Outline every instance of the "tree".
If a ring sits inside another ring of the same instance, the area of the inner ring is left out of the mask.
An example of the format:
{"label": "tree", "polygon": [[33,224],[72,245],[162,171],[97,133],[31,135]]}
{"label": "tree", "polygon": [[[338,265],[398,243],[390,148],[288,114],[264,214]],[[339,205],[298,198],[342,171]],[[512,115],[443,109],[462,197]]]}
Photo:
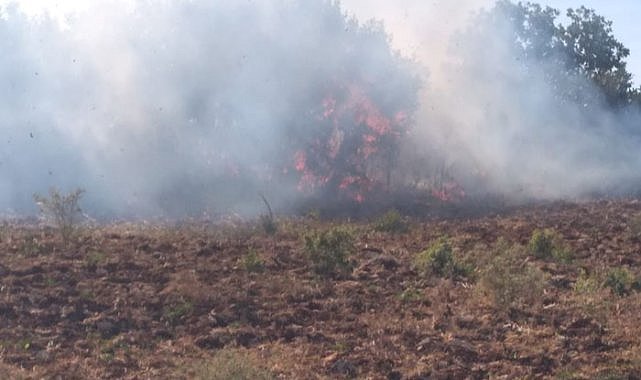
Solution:
{"label": "tree", "polygon": [[567,28],[560,24],[558,27],[567,56],[569,70],[574,70],[588,78],[602,91],[607,104],[613,107],[625,106],[634,99],[631,74],[627,72],[625,58],[629,57],[630,51],[613,36],[612,22],[597,14],[594,10],[581,7],[575,10],[568,8],[567,15],[571,21]]}
{"label": "tree", "polygon": [[[514,3],[509,0],[500,0],[493,9],[480,15],[481,20],[496,24],[507,21],[512,31],[507,35],[525,71],[542,64],[547,66],[546,77],[550,85],[555,88],[560,99],[587,105],[602,103],[615,108],[625,106],[638,100],[637,92],[632,86],[632,77],[626,68],[626,59],[631,52],[613,35],[612,22],[597,14],[594,10],[583,7],[567,10],[568,24],[564,25],[557,20],[560,12],[556,9],[529,2]],[[585,84],[589,84],[599,90],[596,98]],[[585,83],[582,79],[589,79]]]}

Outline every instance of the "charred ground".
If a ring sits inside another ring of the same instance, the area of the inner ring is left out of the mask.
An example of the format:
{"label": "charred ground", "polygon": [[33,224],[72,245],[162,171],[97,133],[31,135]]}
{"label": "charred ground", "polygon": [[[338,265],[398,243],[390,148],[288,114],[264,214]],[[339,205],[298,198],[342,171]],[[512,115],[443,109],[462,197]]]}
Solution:
{"label": "charred ground", "polygon": [[[258,223],[232,219],[220,223],[188,222],[179,225],[128,223],[82,228],[75,239],[64,246],[53,229],[17,222],[2,224],[0,239],[0,378],[190,378],[208,371],[211,376],[230,362],[242,363],[268,378],[357,378],[390,379],[524,377],[535,378],[637,378],[641,375],[640,314],[636,280],[641,264],[641,204],[637,201],[603,201],[523,207],[499,215],[425,221],[402,219],[404,228],[397,229],[379,221],[368,222],[320,221],[313,216],[278,220],[278,232],[269,236]],[[346,271],[318,274],[311,262],[305,237],[339,226],[352,234],[355,248]],[[446,236],[453,258],[466,269],[453,272],[422,271],[417,265],[416,255]],[[541,256],[528,249],[533,233],[547,229],[569,253],[569,257]],[[513,270],[501,270],[493,256],[512,255]],[[506,289],[488,284],[487,278],[503,278]],[[515,294],[506,302],[497,302],[497,291]],[[535,277],[519,277],[523,267],[537,273]]]}

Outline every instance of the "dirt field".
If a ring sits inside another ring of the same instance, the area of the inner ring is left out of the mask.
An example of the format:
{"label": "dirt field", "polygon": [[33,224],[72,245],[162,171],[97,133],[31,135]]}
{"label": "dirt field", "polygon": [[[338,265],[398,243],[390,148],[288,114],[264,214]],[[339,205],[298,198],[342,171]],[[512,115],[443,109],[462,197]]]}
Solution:
{"label": "dirt field", "polygon": [[[71,243],[63,244],[53,229],[14,222],[0,226],[0,378],[109,379],[217,378],[231,363],[255,378],[310,379],[483,379],[487,378],[630,379],[641,378],[641,283],[637,278],[641,262],[641,203],[634,201],[597,202],[524,207],[500,215],[432,221],[404,220],[406,229],[381,226],[375,222],[331,222],[308,218],[278,220],[278,230],[273,236],[265,232],[259,222],[183,223],[177,226],[126,223],[81,229]],[[311,264],[309,235],[344,223],[355,242],[346,269],[323,271]],[[443,238],[452,253],[446,266],[421,266],[416,256]],[[529,240],[538,228],[554,235],[551,255],[537,254]]]}

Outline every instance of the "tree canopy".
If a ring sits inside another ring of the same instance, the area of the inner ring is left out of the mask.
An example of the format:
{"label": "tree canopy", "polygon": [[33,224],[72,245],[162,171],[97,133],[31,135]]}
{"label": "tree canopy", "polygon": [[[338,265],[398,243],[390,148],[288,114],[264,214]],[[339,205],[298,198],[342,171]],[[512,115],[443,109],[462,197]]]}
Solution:
{"label": "tree canopy", "polygon": [[[614,36],[612,22],[597,14],[595,10],[584,7],[567,10],[566,14],[568,21],[565,25],[559,20],[560,10],[530,2],[513,3],[509,0],[499,0],[493,9],[482,14],[481,19],[500,18],[508,20],[513,32],[508,36],[519,53],[523,65],[538,65],[542,63],[550,64],[551,69],[548,73],[548,78],[552,85],[556,87],[562,99],[589,104],[596,102],[604,103],[611,107],[623,107],[633,103],[639,105],[639,90],[633,87],[632,76],[627,70],[626,59],[631,52]],[[576,81],[576,76],[588,79],[600,92],[595,100],[589,90]]]}

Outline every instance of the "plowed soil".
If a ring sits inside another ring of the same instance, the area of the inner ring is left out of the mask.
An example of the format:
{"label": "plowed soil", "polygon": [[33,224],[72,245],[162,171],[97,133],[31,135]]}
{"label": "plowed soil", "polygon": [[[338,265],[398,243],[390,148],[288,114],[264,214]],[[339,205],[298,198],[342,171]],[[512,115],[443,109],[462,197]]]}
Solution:
{"label": "plowed soil", "polygon": [[[379,232],[366,222],[319,221],[308,218],[279,220],[279,231],[271,237],[256,223],[237,220],[167,224],[124,223],[81,228],[74,240],[64,245],[54,229],[28,223],[6,222],[0,229],[0,378],[105,379],[137,379],[192,378],[199,365],[223,350],[239,351],[279,379],[358,379],[614,378],[641,378],[641,294],[632,288],[619,295],[602,283],[585,293],[577,290],[579,278],[621,267],[636,277],[641,269],[641,243],[637,231],[641,203],[632,200],[541,205],[519,208],[498,215],[426,221],[410,220],[407,233]],[[553,228],[574,255],[568,263],[528,256],[523,261],[545,273],[542,297],[524,298],[509,305],[498,305],[481,289],[479,276],[498,239],[526,247],[534,229]],[[341,276],[324,276],[313,272],[305,251],[304,234],[344,223],[353,227],[357,248],[352,257],[352,270]],[[443,236],[448,236],[456,256],[477,263],[469,276],[427,276],[412,265],[415,255]],[[248,253],[253,253],[264,264],[254,272],[246,264]]]}

